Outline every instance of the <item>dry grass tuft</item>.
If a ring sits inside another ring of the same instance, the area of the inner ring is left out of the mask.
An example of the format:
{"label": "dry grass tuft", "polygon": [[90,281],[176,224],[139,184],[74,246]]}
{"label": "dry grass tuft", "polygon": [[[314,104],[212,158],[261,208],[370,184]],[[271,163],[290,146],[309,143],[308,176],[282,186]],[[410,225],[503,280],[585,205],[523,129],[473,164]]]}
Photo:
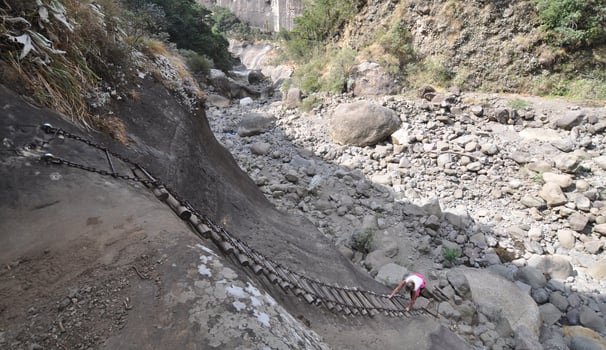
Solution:
{"label": "dry grass tuft", "polygon": [[169,51],[164,43],[160,41],[156,40],[148,39],[142,40],[142,52],[152,58],[156,55],[167,56],[169,55]]}
{"label": "dry grass tuft", "polygon": [[127,131],[126,126],[122,120],[118,117],[113,115],[106,116],[100,117],[95,118],[95,126],[101,131],[109,135],[116,141],[122,144],[128,144],[129,140],[127,135]]}

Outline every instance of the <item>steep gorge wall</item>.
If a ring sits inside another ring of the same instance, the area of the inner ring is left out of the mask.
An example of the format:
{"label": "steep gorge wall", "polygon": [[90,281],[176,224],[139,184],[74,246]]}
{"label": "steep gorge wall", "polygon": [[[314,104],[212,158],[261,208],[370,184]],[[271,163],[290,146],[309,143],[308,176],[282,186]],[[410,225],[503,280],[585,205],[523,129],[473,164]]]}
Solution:
{"label": "steep gorge wall", "polygon": [[294,18],[298,16],[302,13],[302,0],[199,0],[199,3],[209,8],[217,6],[227,8],[231,11],[243,22],[266,31],[278,32],[282,29],[291,30],[294,26]]}

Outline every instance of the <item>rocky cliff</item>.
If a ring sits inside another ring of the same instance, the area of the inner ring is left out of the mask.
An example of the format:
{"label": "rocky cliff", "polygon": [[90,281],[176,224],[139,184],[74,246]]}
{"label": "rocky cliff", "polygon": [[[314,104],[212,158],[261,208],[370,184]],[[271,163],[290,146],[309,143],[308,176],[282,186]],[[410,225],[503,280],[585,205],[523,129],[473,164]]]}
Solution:
{"label": "rocky cliff", "polygon": [[302,11],[302,0],[252,0],[198,0],[203,5],[210,8],[217,6],[226,8],[236,14],[241,21],[255,27],[271,32],[278,32],[283,29],[290,30],[294,28],[294,18],[300,15]]}

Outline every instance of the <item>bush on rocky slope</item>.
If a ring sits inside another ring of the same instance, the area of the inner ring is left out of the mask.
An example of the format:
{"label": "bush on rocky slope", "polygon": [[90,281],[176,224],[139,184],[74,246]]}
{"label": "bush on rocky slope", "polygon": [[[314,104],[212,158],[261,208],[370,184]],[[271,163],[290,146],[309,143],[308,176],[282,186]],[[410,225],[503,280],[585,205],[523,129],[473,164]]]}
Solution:
{"label": "bush on rocky slope", "polygon": [[[502,2],[442,0],[429,3],[410,0],[396,2],[370,1],[360,6],[352,6],[349,13],[339,12],[339,1],[311,1],[296,22],[295,29],[286,35],[289,59],[303,63],[297,76],[309,76],[315,74],[317,79],[324,79],[332,60],[327,47],[351,47],[357,54],[356,63],[367,61],[379,63],[394,79],[402,82],[402,88],[415,88],[428,84],[444,87],[457,85],[466,90],[480,90],[490,92],[513,92],[563,96],[578,99],[606,99],[606,77],[604,73],[606,42],[604,32],[606,5],[603,0],[588,1],[568,0],[564,1],[542,0]],[[307,92],[324,88],[313,83],[313,89],[302,88]],[[321,62],[320,67],[315,64],[310,66],[310,62]]]}

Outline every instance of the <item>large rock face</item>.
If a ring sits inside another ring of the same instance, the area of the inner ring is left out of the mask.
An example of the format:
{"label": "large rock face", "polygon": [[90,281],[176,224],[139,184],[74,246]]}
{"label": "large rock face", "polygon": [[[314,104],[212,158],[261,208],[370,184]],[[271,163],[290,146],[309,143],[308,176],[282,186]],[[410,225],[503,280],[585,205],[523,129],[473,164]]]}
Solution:
{"label": "large rock face", "polygon": [[232,12],[243,22],[255,27],[268,31],[278,32],[282,29],[291,30],[294,26],[294,18],[302,14],[302,0],[234,0],[198,0],[198,2],[207,7],[212,8],[216,6],[226,8]]}
{"label": "large rock face", "polygon": [[541,317],[537,305],[531,297],[513,283],[502,277],[494,274],[486,270],[468,269],[461,269],[468,281],[473,299],[476,304],[498,309],[501,310],[502,314],[510,323],[512,330],[516,331],[520,327],[529,329],[534,335],[538,337],[541,324]]}
{"label": "large rock face", "polygon": [[353,102],[355,103],[342,104],[337,107],[333,113],[330,123],[330,131],[331,137],[336,143],[349,145],[360,146],[374,145],[387,137],[397,130],[401,124],[399,118],[393,110],[365,101]]}
{"label": "large rock face", "polygon": [[[139,184],[67,166],[49,165],[39,160],[42,153],[51,152],[57,156],[103,170],[110,168],[103,152],[67,137],[61,139],[46,134],[37,126],[47,122],[118,152],[144,167],[182,196],[201,213],[273,260],[318,280],[386,293],[389,289],[356,270],[308,221],[276,210],[211,134],[203,111],[192,114],[159,84],[143,77],[137,88],[142,100],[118,106],[128,129],[129,145],[117,145],[105,135],[77,128],[50,111],[33,107],[0,85],[0,136],[3,140],[0,155],[0,196],[5,199],[0,205],[0,265],[7,267],[0,276],[0,290],[4,291],[0,304],[0,348],[96,348],[119,349],[164,348],[252,348],[258,346],[276,349],[326,349],[326,344],[336,349],[397,349],[414,339],[419,349],[470,349],[465,342],[432,318],[396,319],[383,317],[345,317],[308,304],[244,269],[217,251],[211,241],[201,240],[163,204]],[[114,165],[120,174],[129,175],[131,167],[114,158]]]}

